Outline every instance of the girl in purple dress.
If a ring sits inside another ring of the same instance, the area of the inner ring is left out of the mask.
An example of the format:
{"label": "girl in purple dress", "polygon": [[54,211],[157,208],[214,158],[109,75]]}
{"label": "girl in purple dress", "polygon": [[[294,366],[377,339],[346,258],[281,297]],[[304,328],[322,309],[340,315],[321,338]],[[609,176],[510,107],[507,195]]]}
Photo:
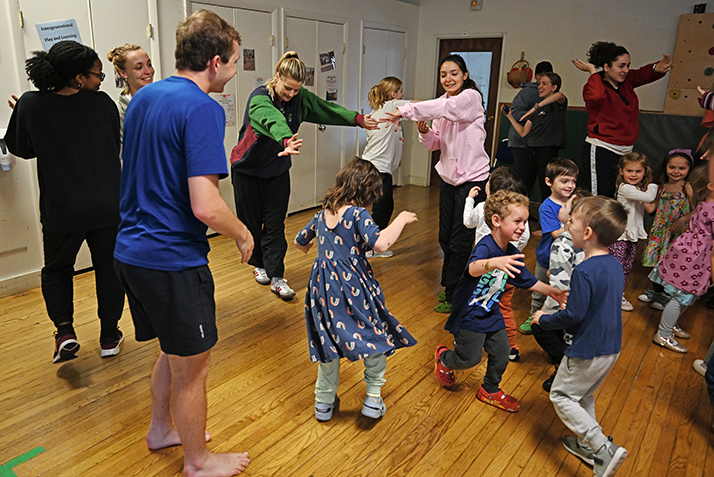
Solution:
{"label": "girl in purple dress", "polygon": [[[673,336],[679,318],[686,308],[707,292],[712,280],[712,250],[714,231],[714,185],[709,180],[706,165],[694,170],[690,175],[690,182],[694,195],[692,205],[696,207],[689,224],[689,228],[672,243],[657,267],[653,269],[649,276],[653,282],[663,285],[664,291],[672,297],[664,309],[658,331],[652,340],[657,344],[679,353],[687,353],[687,348],[679,344]],[[678,328],[677,337],[688,338],[689,334]]]}
{"label": "girl in purple dress", "polygon": [[318,252],[311,273],[305,300],[305,314],[310,355],[312,362],[319,362],[315,393],[315,417],[321,421],[328,421],[339,404],[336,394],[339,382],[340,358],[346,358],[351,361],[364,360],[367,393],[361,413],[376,420],[385,414],[386,408],[381,397],[381,387],[385,384],[386,356],[391,354],[398,348],[412,346],[417,342],[387,309],[382,291],[366,257],[367,250],[382,253],[388,250],[398,238],[405,226],[418,220],[415,213],[402,211],[390,225],[381,231],[366,208],[373,204],[380,196],[381,182],[379,171],[370,161],[355,158],[338,173],[335,184],[323,200],[323,208],[295,238],[295,247],[306,253],[311,248],[313,237],[318,239]]}

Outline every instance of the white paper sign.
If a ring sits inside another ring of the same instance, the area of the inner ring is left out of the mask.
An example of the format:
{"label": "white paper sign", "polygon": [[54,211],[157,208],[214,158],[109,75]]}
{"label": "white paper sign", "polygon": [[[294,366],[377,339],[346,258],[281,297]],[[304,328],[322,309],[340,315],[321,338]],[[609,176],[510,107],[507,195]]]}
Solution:
{"label": "white paper sign", "polygon": [[44,50],[47,51],[52,47],[54,43],[65,40],[71,40],[82,44],[78,27],[75,19],[69,19],[67,20],[62,20],[36,24],[37,31]]}
{"label": "white paper sign", "polygon": [[211,95],[221,106],[224,109],[226,118],[226,126],[236,126],[235,103],[235,95],[233,94],[224,93],[220,94],[216,93],[212,93]]}

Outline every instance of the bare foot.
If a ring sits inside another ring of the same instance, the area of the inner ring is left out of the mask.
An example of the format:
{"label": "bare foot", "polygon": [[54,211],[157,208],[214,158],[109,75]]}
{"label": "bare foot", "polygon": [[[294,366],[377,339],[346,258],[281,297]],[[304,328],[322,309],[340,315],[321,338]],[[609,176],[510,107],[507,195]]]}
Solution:
{"label": "bare foot", "polygon": [[229,477],[237,475],[244,471],[250,462],[247,451],[246,453],[218,454],[210,453],[207,459],[201,464],[191,465],[185,462],[184,469],[184,473],[186,477]]}
{"label": "bare foot", "polygon": [[[153,432],[150,427],[146,440],[149,450],[154,451],[169,447],[181,445],[179,434],[175,428],[171,428],[170,431],[164,434],[157,432]],[[206,443],[210,441],[212,436],[210,434],[206,429],[205,434]]]}

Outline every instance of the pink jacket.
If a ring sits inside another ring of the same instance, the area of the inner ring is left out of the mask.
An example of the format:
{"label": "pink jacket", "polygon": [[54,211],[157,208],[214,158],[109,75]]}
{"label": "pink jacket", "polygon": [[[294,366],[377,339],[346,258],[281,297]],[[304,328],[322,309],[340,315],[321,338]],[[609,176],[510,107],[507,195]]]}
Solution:
{"label": "pink jacket", "polygon": [[426,134],[420,134],[419,141],[431,151],[441,149],[441,157],[435,168],[443,180],[452,185],[458,185],[468,182],[484,180],[488,178],[490,162],[484,148],[486,134],[484,121],[485,117],[481,94],[473,89],[467,89],[455,96],[445,94],[437,99],[407,104],[398,108],[404,118],[414,121],[433,120],[432,127]]}

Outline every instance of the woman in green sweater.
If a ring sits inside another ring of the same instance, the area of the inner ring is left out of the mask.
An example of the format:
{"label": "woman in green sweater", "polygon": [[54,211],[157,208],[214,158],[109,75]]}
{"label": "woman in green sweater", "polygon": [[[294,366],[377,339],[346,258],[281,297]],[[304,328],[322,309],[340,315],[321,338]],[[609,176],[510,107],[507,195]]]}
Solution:
{"label": "woman in green sweater", "polygon": [[348,126],[357,126],[367,129],[377,129],[377,121],[372,118],[347,109],[337,104],[323,100],[303,87],[306,74],[305,65],[293,51],[284,54],[276,66],[274,77],[251,93],[246,108],[238,142],[231,154],[231,170],[238,218],[246,224],[253,236],[255,247],[249,263],[255,267],[254,273],[256,281],[263,285],[271,284],[271,291],[285,300],[293,299],[295,293],[287,284],[284,278],[284,259],[287,249],[284,228],[290,194],[290,180],[291,154],[298,154],[303,141],[296,136],[301,122]]}

